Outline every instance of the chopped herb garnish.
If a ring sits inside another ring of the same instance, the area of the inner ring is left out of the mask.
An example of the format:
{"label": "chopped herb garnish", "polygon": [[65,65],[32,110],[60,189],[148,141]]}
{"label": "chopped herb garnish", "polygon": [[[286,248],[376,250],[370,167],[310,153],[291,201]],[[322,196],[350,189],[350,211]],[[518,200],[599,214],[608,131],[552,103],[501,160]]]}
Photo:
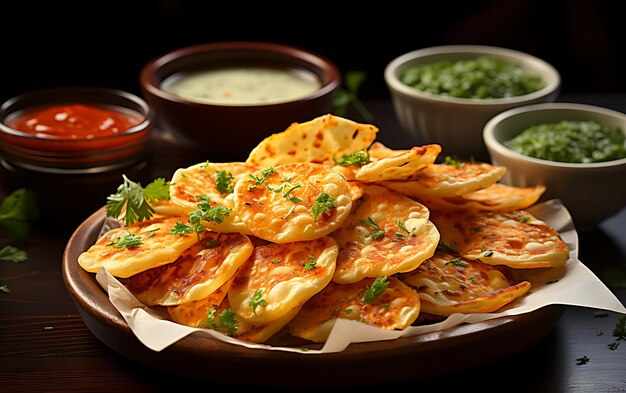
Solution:
{"label": "chopped herb garnish", "polygon": [[118,219],[123,219],[126,225],[131,225],[136,222],[150,219],[154,215],[154,210],[150,203],[160,200],[165,200],[169,199],[169,188],[170,184],[163,178],[158,178],[149,184],[144,188],[138,183],[132,181],[126,177],[127,176],[122,174],[124,181],[118,188],[116,193],[108,196],[106,204],[106,215]]}
{"label": "chopped herb garnish", "polygon": [[270,175],[275,174],[277,173],[273,167],[269,167],[264,169],[261,171],[261,176],[254,176],[253,174],[249,174],[250,179],[252,179],[254,183],[253,185],[249,186],[248,190],[251,190],[258,187],[262,184],[267,181],[267,179]]}
{"label": "chopped herb garnish", "polygon": [[368,237],[370,237],[376,240],[384,236],[385,235],[385,231],[381,229],[379,225],[373,221],[374,220],[370,217],[369,216],[367,220],[360,220],[360,223],[364,225],[368,226],[374,229],[375,231],[369,234]]}
{"label": "chopped herb garnish", "polygon": [[440,242],[437,247],[437,251],[448,251],[456,253],[458,253],[458,248],[453,244],[452,243]]}
{"label": "chopped herb garnish", "polygon": [[292,185],[288,183],[288,178],[278,187],[273,188],[267,184],[267,188],[275,193],[280,194],[285,198],[289,200],[294,203],[298,203],[301,202],[301,198],[289,194],[294,190],[303,187],[300,185]]}
{"label": "chopped herb garnish", "polygon": [[353,309],[349,308],[347,309],[345,309],[344,312],[346,315],[351,315],[354,311]]}
{"label": "chopped herb garnish", "polygon": [[28,257],[26,252],[18,249],[14,246],[6,245],[0,251],[0,260],[8,261],[16,263],[27,261]]}
{"label": "chopped herb garnish", "polygon": [[10,294],[11,292],[8,286],[9,285],[4,284],[2,285],[0,285],[0,291],[6,294]]}
{"label": "chopped herb garnish", "polygon": [[310,270],[314,269],[317,263],[317,262],[313,256],[311,254],[308,259],[309,260],[305,260],[301,261],[301,265],[304,266],[305,270],[309,271]]}
{"label": "chopped herb garnish", "polygon": [[114,246],[119,249],[124,248],[129,248],[141,245],[142,243],[142,237],[134,234],[130,232],[125,232],[115,240],[107,244],[110,246]]}
{"label": "chopped herb garnish", "polygon": [[326,193],[321,193],[316,199],[315,203],[310,209],[314,216],[314,221],[316,221],[320,214],[324,213],[331,209],[336,207],[336,202],[335,198]]}
{"label": "chopped herb garnish", "polygon": [[255,292],[249,302],[249,305],[253,308],[253,312],[256,316],[256,310],[258,306],[262,306],[267,304],[265,300],[264,300],[262,296],[262,292],[260,289],[256,291]]}
{"label": "chopped herb garnish", "polygon": [[227,335],[232,336],[236,333],[238,326],[238,322],[236,318],[236,313],[231,309],[225,309],[220,313],[216,315],[217,310],[217,306],[215,304],[214,307],[208,310],[207,314],[207,318],[203,321],[199,323],[198,327],[202,328],[204,327],[208,327],[214,330],[223,329],[227,329]]}
{"label": "chopped herb garnish", "polygon": [[47,330],[52,330],[55,328],[52,326],[44,326],[44,328],[42,329]]}
{"label": "chopped herb garnish", "polygon": [[160,228],[156,228],[144,234],[144,237],[147,238],[153,237]]}
{"label": "chopped herb garnish", "polygon": [[609,343],[608,346],[609,349],[614,351],[615,349],[616,351],[617,347],[621,344],[618,342],[612,342],[614,343]]}
{"label": "chopped herb garnish", "polygon": [[469,263],[460,259],[461,258],[454,258],[444,264],[448,265],[452,265],[456,267],[465,267],[469,266]]}
{"label": "chopped herb garnish", "polygon": [[527,223],[531,220],[530,219],[528,216],[524,216],[520,218],[520,222],[523,223]]}
{"label": "chopped herb garnish", "polygon": [[597,331],[596,332],[596,336],[601,336],[605,333],[603,331],[599,330]]}
{"label": "chopped herb garnish", "polygon": [[464,164],[460,161],[455,159],[450,156],[446,156],[445,159],[445,165],[448,165],[453,166],[457,168],[461,168],[463,165]]}
{"label": "chopped herb garnish", "polygon": [[214,239],[212,239],[206,243],[205,246],[207,248],[213,248],[218,246],[219,244],[218,240]]}
{"label": "chopped herb garnish", "polygon": [[593,317],[596,318],[604,318],[609,316],[609,314],[607,311],[603,310],[597,310],[593,312]]}
{"label": "chopped herb garnish", "polygon": [[281,262],[281,260],[277,258],[277,259],[272,260],[271,263],[273,264],[277,264]]}
{"label": "chopped herb garnish", "polygon": [[171,234],[182,236],[188,234],[195,232],[193,227],[187,224],[182,223],[180,222],[176,222],[174,226],[170,231]]}
{"label": "chopped herb garnish", "polygon": [[[396,223],[399,228],[407,234],[414,234],[410,231],[409,231],[405,224],[405,223],[401,218],[397,218]],[[404,234],[395,233],[400,237],[405,236]]]}
{"label": "chopped herb garnish", "polygon": [[205,170],[207,169],[209,164],[209,160],[205,160],[207,161],[203,164],[202,169],[203,171],[207,171]]}
{"label": "chopped herb garnish", "polygon": [[370,162],[370,156],[368,151],[364,149],[365,150],[360,150],[343,156],[334,162],[338,165],[345,166],[355,165],[356,166],[362,166]]}
{"label": "chopped herb garnish", "polygon": [[372,284],[367,290],[363,299],[367,303],[371,303],[377,298],[385,291],[388,286],[390,282],[388,280],[386,276],[377,277]]}
{"label": "chopped herb garnish", "polygon": [[233,182],[234,178],[232,172],[226,172],[225,170],[221,170],[215,174],[215,178],[214,179],[216,187],[221,194],[231,194],[234,190],[234,186]]}

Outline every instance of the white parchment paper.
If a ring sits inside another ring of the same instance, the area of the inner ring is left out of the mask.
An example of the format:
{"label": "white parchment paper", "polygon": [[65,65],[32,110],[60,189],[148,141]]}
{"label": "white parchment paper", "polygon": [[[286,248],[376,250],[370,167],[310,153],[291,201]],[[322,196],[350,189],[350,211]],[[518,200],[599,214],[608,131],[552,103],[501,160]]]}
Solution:
{"label": "white parchment paper", "polygon": [[212,330],[193,328],[170,321],[162,311],[145,306],[140,302],[114,277],[102,268],[96,274],[97,281],[108,294],[110,300],[126,321],[133,332],[142,343],[154,351],[160,351],[179,340],[193,333],[206,335],[215,339],[250,348],[269,350],[289,351],[304,354],[314,354],[344,351],[351,343],[391,340],[401,337],[440,331],[465,323],[475,323],[491,319],[531,312],[547,305],[556,304],[595,308],[626,314],[626,308],[595,274],[586,267],[578,258],[578,237],[569,214],[560,201],[555,199],[533,206],[528,211],[557,230],[570,248],[569,260],[564,267],[552,269],[524,269],[523,278],[532,284],[530,293],[496,313],[468,314],[455,314],[438,323],[409,327],[401,331],[386,330],[356,321],[341,319],[337,320],[326,342],[319,350],[313,349],[304,351],[300,348],[274,346],[245,342]]}

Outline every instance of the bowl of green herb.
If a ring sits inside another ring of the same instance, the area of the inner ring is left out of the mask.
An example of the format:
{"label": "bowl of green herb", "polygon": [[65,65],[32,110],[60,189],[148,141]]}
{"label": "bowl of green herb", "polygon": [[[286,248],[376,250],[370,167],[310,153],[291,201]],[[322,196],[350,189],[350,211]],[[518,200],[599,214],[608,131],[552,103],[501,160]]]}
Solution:
{"label": "bowl of green herb", "polygon": [[526,186],[532,184],[542,184],[547,187],[542,199],[559,198],[570,213],[577,229],[593,228],[605,219],[617,213],[626,206],[626,118],[626,113],[592,105],[573,103],[544,103],[510,109],[495,116],[486,123],[482,134],[493,164],[507,166],[507,172],[500,181],[506,184],[517,186]]}
{"label": "bowl of green herb", "polygon": [[482,139],[482,131],[485,124],[490,118],[501,112],[518,106],[555,101],[560,90],[561,80],[559,72],[547,62],[530,54],[506,48],[475,45],[448,45],[421,49],[403,54],[392,60],[385,69],[384,75],[399,123],[418,144],[439,143],[448,155],[463,159],[488,160],[488,154]]}

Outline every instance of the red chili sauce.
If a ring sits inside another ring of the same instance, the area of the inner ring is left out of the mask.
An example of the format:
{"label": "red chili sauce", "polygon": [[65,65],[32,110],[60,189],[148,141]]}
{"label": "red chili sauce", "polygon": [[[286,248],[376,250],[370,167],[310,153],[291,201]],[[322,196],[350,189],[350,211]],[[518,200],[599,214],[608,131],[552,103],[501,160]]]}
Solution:
{"label": "red chili sauce", "polygon": [[142,120],[138,115],[95,106],[80,104],[69,104],[71,105],[54,106],[22,114],[13,119],[8,125],[15,129],[46,139],[70,139],[85,140],[109,136],[122,133],[128,129],[139,124]]}

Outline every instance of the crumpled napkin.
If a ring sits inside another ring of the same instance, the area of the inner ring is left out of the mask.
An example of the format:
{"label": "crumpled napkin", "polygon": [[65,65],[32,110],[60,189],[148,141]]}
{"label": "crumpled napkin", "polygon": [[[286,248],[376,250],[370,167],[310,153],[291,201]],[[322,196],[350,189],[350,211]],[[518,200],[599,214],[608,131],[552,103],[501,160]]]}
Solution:
{"label": "crumpled napkin", "polygon": [[153,309],[144,305],[114,277],[102,267],[96,274],[97,281],[108,294],[110,301],[121,314],[137,338],[150,349],[158,352],[193,333],[206,335],[225,342],[250,348],[287,351],[305,354],[314,354],[340,352],[344,350],[352,343],[391,340],[396,338],[440,331],[466,323],[475,323],[497,318],[528,313],[548,305],[556,304],[595,308],[626,314],[626,308],[595,274],[578,259],[578,238],[570,214],[557,198],[526,209],[532,214],[557,230],[570,248],[569,260],[564,267],[552,269],[526,269],[522,277],[532,283],[532,292],[495,313],[465,314],[455,314],[440,322],[421,326],[411,326],[401,331],[387,330],[352,320],[338,319],[325,343],[319,350],[290,347],[273,346],[242,341],[210,329],[193,328],[170,321],[166,313],[161,310]]}

